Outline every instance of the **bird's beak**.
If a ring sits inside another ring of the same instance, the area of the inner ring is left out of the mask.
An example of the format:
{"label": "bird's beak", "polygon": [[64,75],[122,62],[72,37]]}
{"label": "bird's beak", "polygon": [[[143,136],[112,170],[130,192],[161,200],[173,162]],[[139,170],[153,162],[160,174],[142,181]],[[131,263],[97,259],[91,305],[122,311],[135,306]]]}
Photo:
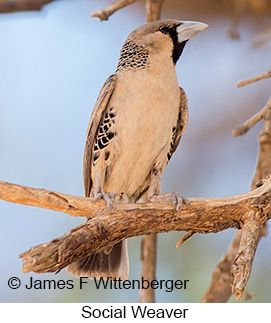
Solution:
{"label": "bird's beak", "polygon": [[195,36],[197,34],[206,29],[209,26],[206,24],[201,22],[189,21],[180,21],[181,24],[177,27],[178,41],[180,43],[188,40]]}

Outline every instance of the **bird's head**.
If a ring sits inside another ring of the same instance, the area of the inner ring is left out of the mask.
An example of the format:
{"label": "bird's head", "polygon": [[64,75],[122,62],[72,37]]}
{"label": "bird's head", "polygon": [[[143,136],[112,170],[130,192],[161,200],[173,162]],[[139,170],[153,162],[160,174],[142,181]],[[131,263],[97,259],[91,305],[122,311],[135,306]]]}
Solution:
{"label": "bird's head", "polygon": [[172,58],[175,65],[177,62],[187,41],[208,27],[208,25],[202,22],[186,21],[181,21],[170,19],[166,19],[143,25],[130,33],[123,47],[123,55],[131,45],[136,46],[136,50],[142,51],[142,56],[144,56],[144,50],[149,53],[161,55],[161,54],[170,55]]}

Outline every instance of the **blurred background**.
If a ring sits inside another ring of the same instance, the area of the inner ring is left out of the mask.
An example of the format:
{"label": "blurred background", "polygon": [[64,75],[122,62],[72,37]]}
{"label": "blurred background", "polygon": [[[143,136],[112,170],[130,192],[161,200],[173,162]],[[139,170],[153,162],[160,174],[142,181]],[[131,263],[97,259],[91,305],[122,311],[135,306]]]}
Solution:
{"label": "blurred background", "polygon": [[[130,31],[145,23],[145,11],[144,2],[140,1],[115,13],[108,21],[101,22],[96,18],[90,18],[90,13],[111,4],[111,0],[64,0],[50,2],[40,11],[0,14],[0,180],[38,188],[42,188],[77,195],[83,195],[82,173],[82,160],[86,131],[92,108],[105,79],[115,71],[121,46]],[[187,197],[225,197],[248,192],[254,173],[258,150],[257,138],[263,124],[258,124],[243,137],[231,137],[230,131],[264,106],[270,94],[270,79],[237,89],[236,82],[265,72],[270,68],[271,50],[270,46],[271,2],[263,0],[253,1],[244,0],[245,6],[239,5],[243,1],[201,0],[180,1],[165,0],[161,17],[185,20],[196,20],[208,23],[210,27],[188,43],[176,67],[179,83],[185,89],[189,103],[189,123],[180,145],[163,175],[162,192],[177,190]],[[76,285],[76,279],[66,274],[65,270],[58,274],[23,274],[21,270],[22,263],[18,255],[32,246],[48,241],[66,232],[85,220],[47,210],[8,203],[0,200],[1,225],[0,230],[0,252],[1,256],[0,277],[0,302],[138,302],[139,290],[115,291],[97,291],[92,281],[84,290],[27,290],[22,287],[16,290],[8,289],[7,280],[13,276],[18,276],[25,285],[31,276],[35,279],[73,279]],[[234,229],[216,234],[195,235],[179,248],[175,249],[175,244],[184,233],[173,232],[158,235],[158,251],[157,279],[190,279],[188,290],[178,290],[171,293],[157,290],[157,302],[199,302],[210,281],[214,267],[226,250],[234,235]],[[271,302],[271,262],[270,235],[260,241],[247,289],[255,295],[249,302]],[[129,239],[130,279],[138,279],[141,271],[140,254],[140,238]]]}

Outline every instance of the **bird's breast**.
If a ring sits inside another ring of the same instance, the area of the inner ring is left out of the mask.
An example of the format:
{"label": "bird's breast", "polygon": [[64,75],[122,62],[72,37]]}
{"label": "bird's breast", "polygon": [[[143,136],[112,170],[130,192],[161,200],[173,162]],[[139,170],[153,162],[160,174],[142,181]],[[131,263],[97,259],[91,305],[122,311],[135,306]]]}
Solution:
{"label": "bird's breast", "polygon": [[116,135],[110,149],[113,152],[111,170],[106,184],[107,190],[117,193],[123,192],[131,196],[141,186],[146,184],[146,177],[157,162],[165,166],[167,162],[167,156],[172,138],[172,128],[176,127],[178,116],[180,100],[180,94],[175,71],[173,75],[156,75],[148,71],[140,71],[125,71],[119,76],[115,90],[110,101],[110,107],[113,107],[116,114],[114,128]]}

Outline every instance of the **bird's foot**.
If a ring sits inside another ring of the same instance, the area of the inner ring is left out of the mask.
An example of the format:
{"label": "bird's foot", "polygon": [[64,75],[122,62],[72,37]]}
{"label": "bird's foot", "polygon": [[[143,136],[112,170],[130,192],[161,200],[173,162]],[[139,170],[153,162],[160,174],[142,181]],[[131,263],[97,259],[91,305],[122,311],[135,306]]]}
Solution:
{"label": "bird's foot", "polygon": [[152,202],[166,202],[170,200],[172,201],[173,205],[175,210],[179,213],[182,208],[183,204],[185,204],[189,207],[190,206],[190,202],[187,198],[183,197],[180,193],[175,191],[171,191],[170,193],[167,193],[159,195],[154,195],[148,198]]}
{"label": "bird's foot", "polygon": [[104,199],[106,202],[111,212],[113,205],[113,203],[116,197],[116,194],[112,192],[108,194],[103,192],[101,192],[97,193],[94,197],[95,201],[99,200],[100,199]]}

